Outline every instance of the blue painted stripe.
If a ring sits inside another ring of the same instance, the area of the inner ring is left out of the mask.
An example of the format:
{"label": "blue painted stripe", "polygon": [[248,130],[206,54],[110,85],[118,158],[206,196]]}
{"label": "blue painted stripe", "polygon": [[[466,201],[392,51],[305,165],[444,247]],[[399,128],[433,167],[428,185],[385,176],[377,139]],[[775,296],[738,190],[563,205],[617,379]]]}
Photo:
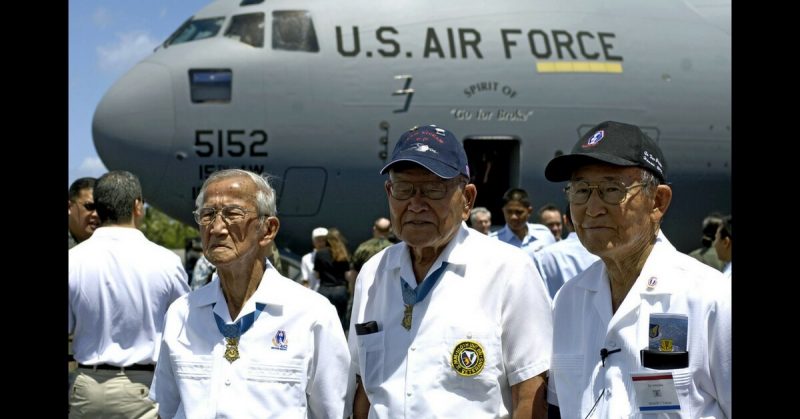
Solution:
{"label": "blue painted stripe", "polygon": [[660,406],[644,407],[640,407],[640,411],[654,411],[659,410],[657,411],[670,410],[680,410],[680,406],[678,405],[669,405],[665,406]]}

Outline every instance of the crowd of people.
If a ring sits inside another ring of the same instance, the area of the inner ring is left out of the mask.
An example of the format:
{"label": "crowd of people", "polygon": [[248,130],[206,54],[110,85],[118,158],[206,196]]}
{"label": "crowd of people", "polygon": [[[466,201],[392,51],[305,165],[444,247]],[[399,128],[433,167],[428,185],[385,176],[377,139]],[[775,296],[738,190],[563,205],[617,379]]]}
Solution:
{"label": "crowd of people", "polygon": [[647,417],[731,418],[731,330],[732,216],[713,213],[702,221],[701,247],[687,255],[675,250],[660,227],[673,199],[667,160],[657,143],[636,126],[608,120],[587,131],[568,153],[551,159],[544,170],[548,181],[565,183],[565,206],[547,203],[535,210],[531,192],[511,187],[502,197],[503,223],[494,228],[490,210],[475,206],[478,194],[463,145],[452,131],[433,125],[413,127],[400,136],[387,163],[381,170],[389,215],[374,220],[371,238],[352,249],[337,226],[320,226],[309,232],[313,249],[302,257],[299,282],[287,278],[274,242],[281,225],[270,177],[239,169],[220,170],[207,177],[194,203],[199,238],[187,242],[185,264],[175,253],[148,240],[140,231],[145,203],[138,177],[127,171],[111,171],[98,178],[80,178],[69,187],[69,330],[76,369],[70,376],[69,413],[70,418],[277,417],[344,418],[444,417],[587,418]]}

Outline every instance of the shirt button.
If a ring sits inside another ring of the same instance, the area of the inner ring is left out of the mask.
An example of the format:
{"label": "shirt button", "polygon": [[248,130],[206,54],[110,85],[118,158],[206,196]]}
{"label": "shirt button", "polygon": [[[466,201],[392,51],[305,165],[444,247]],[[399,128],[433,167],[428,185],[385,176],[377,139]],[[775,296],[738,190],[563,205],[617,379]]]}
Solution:
{"label": "shirt button", "polygon": [[471,340],[472,336],[471,332],[468,332],[466,336],[469,340],[470,338]]}
{"label": "shirt button", "polygon": [[229,386],[231,383],[230,379],[226,379],[225,384],[227,386]]}
{"label": "shirt button", "polygon": [[407,395],[409,397],[411,397],[412,393],[410,392],[408,392]]}
{"label": "shirt button", "polygon": [[617,347],[617,342],[612,340],[608,342],[608,346],[613,349]]}
{"label": "shirt button", "polygon": [[415,347],[411,347],[410,349],[411,351],[415,351],[416,348]]}

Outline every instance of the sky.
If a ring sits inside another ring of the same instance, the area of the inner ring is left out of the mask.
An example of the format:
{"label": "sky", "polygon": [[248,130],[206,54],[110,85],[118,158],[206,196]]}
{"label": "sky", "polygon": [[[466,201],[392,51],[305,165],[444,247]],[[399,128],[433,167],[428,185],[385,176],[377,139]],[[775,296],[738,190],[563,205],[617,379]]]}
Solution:
{"label": "sky", "polygon": [[107,171],[94,148],[91,132],[91,123],[96,106],[111,85],[175,31],[184,21],[212,0],[69,0],[68,24],[69,44],[68,50],[69,62],[68,92],[69,100],[69,118],[68,185],[80,177],[101,175]]}

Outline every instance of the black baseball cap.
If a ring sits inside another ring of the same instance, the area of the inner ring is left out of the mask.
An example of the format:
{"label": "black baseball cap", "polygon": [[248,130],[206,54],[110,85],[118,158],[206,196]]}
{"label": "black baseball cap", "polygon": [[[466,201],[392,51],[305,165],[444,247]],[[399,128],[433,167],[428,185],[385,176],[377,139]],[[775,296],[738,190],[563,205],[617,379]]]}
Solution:
{"label": "black baseball cap", "polygon": [[545,177],[552,182],[568,181],[575,170],[582,166],[600,162],[620,166],[636,166],[641,167],[653,173],[662,183],[666,183],[667,164],[659,145],[642,131],[638,126],[614,121],[605,121],[589,130],[573,147],[570,154],[559,156],[552,159],[545,168]]}
{"label": "black baseball cap", "polygon": [[405,161],[416,163],[424,167],[443,179],[451,179],[461,174],[469,178],[469,170],[467,157],[462,144],[451,131],[433,125],[428,125],[420,127],[415,127],[403,134],[398,141],[392,153],[391,160],[379,173],[385,174],[392,165],[398,162]]}

